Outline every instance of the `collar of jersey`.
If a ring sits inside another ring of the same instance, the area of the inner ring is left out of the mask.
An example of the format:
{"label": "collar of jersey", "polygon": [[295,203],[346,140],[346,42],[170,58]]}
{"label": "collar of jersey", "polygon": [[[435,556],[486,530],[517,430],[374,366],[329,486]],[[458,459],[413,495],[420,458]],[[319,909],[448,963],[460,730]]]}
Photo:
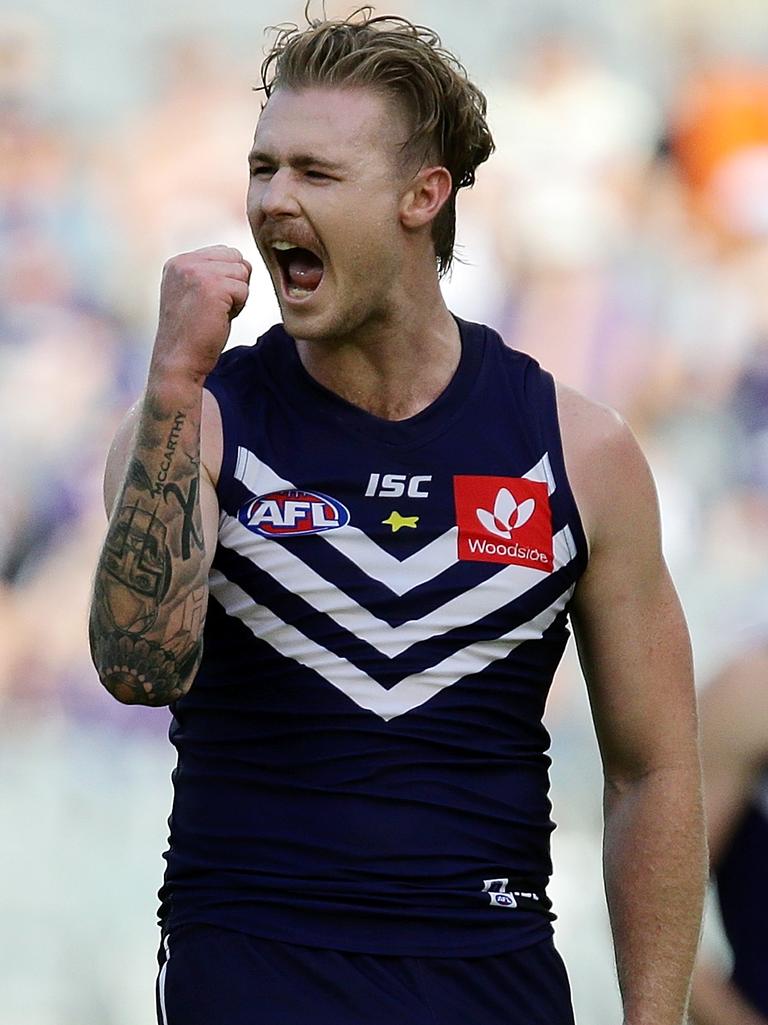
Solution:
{"label": "collar of jersey", "polygon": [[459,363],[453,376],[444,390],[431,404],[412,417],[403,420],[393,421],[379,417],[351,403],[315,380],[304,367],[298,355],[294,339],[280,326],[281,339],[275,338],[274,352],[282,366],[277,371],[276,380],[280,382],[283,396],[300,405],[305,415],[308,407],[331,416],[339,426],[398,447],[420,445],[442,433],[460,416],[466,412],[466,401],[477,382],[485,348],[485,330],[480,326],[454,317],[460,332],[461,352]]}

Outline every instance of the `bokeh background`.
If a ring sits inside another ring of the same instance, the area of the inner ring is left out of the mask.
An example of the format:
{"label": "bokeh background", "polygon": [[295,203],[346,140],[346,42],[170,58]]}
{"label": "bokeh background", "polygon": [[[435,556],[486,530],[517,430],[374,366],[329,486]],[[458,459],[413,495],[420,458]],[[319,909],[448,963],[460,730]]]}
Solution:
{"label": "bokeh background", "polygon": [[[294,0],[203,2],[6,0],[0,13],[0,1017],[4,1025],[141,1025],[154,1021],[155,893],[162,877],[172,762],[167,711],[120,707],[103,692],[88,659],[85,628],[89,583],[105,524],[100,491],[106,449],[118,421],[142,388],[153,335],[162,262],[173,253],[218,241],[238,246],[257,264],[244,216],[247,153],[259,107],[256,85],[267,25],[301,17]],[[768,588],[768,10],[763,0],[538,0],[534,5],[488,0],[396,0],[378,13],[399,13],[437,28],[486,92],[498,151],[459,206],[461,259],[444,288],[455,313],[496,325],[510,344],[532,353],[561,379],[618,408],[639,436],[652,464],[661,497],[666,552],[689,618],[701,684],[748,637],[762,630]],[[571,651],[553,689],[547,719],[553,737],[557,936],[570,970],[579,1025],[615,1025],[620,1019],[600,877],[600,770],[582,682]],[[278,316],[269,283],[257,273],[249,306],[233,328],[232,343],[250,342]],[[329,14],[346,13],[352,6],[328,2]]]}

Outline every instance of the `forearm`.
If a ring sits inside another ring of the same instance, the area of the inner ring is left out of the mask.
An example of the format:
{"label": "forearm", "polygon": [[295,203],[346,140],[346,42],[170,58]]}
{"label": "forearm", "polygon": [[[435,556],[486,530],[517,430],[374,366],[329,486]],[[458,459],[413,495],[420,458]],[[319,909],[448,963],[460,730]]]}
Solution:
{"label": "forearm", "polygon": [[702,964],[695,972],[691,998],[691,1022],[695,1025],[768,1025],[768,1020],[743,998],[737,989],[723,973],[710,964]]}
{"label": "forearm", "polygon": [[649,773],[633,781],[607,785],[604,856],[606,888],[626,1025],[680,1025],[684,1022],[691,975],[698,942],[707,871],[706,848],[698,763]]}
{"label": "forearm", "polygon": [[115,503],[96,573],[90,619],[91,654],[103,684],[117,700],[128,703],[166,706],[188,690],[202,654],[202,629],[207,599],[207,565],[205,559],[200,500],[200,433],[202,386],[190,380],[166,379],[161,372],[151,370],[140,422],[122,490]]}

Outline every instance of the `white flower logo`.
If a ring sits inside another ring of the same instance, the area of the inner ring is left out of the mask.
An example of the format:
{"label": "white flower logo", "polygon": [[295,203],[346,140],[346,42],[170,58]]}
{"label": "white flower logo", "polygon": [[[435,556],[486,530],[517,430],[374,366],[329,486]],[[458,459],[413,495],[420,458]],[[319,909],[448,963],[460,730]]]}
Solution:
{"label": "white flower logo", "polygon": [[533,515],[535,508],[535,501],[531,498],[526,499],[518,505],[514,497],[508,489],[502,487],[496,495],[493,512],[480,508],[476,509],[476,514],[483,527],[489,532],[499,537],[510,539],[514,530],[523,526]]}

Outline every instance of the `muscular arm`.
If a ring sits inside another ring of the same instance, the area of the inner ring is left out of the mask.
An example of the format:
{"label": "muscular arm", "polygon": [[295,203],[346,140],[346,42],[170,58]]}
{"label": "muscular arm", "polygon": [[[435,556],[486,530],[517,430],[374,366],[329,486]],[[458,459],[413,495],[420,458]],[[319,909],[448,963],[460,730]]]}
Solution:
{"label": "muscular arm", "polygon": [[[768,703],[765,698],[768,675],[768,651],[749,651],[746,656],[727,666],[705,690],[701,700],[705,794],[711,865],[716,866],[738,826],[759,773],[768,760]],[[694,975],[691,1004],[692,1018],[696,1025],[768,1025],[768,1021],[746,1002],[721,969],[713,964],[702,962]]]}
{"label": "muscular arm", "polygon": [[89,628],[92,657],[103,684],[120,702],[167,706],[190,688],[202,654],[202,632],[208,595],[207,578],[215,547],[218,509],[212,478],[201,458],[201,432],[214,465],[221,441],[217,407],[209,395],[204,401],[203,383],[227,340],[230,320],[244,305],[250,268],[237,251],[218,246],[170,260],[164,271],[159,326],[144,399],[117,436],[108,463],[104,490],[111,518],[95,576]]}
{"label": "muscular arm", "polygon": [[611,413],[572,395],[561,397],[569,472],[591,542],[590,563],[576,591],[574,623],[604,768],[604,875],[626,1025],[679,1025],[684,1021],[691,974],[699,933],[706,874],[706,862],[695,705],[688,634],[680,606],[661,553],[659,520],[655,492],[648,467],[628,429]]}
{"label": "muscular arm", "polygon": [[[106,485],[112,513],[95,578],[90,623],[91,651],[103,685],[121,702],[165,706],[187,691],[202,656],[202,629],[207,601],[207,575],[215,546],[217,507],[213,486],[200,461],[201,388],[159,385],[151,380],[142,404],[130,453],[125,459],[126,431],[111,452]],[[112,503],[111,482],[121,467],[126,467],[116,500]]]}

